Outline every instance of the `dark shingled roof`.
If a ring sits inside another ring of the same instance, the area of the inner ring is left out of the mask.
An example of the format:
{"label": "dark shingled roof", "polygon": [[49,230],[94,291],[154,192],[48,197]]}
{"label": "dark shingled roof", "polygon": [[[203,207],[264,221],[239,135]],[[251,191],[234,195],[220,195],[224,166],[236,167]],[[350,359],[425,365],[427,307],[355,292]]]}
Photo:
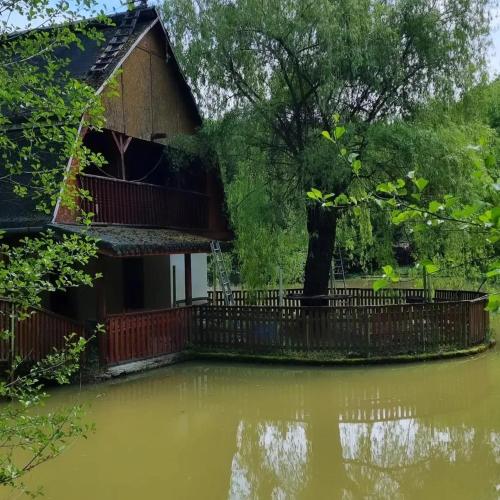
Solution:
{"label": "dark shingled roof", "polygon": [[[28,194],[24,197],[19,196],[13,192],[14,185],[13,181],[23,186],[28,186],[33,183],[32,174],[26,173],[2,178],[5,172],[4,168],[0,162],[0,229],[10,232],[24,232],[41,228],[50,222],[52,218],[52,212],[46,213],[36,209],[37,202],[34,198],[33,191],[28,190]],[[62,178],[62,173],[65,166],[68,162],[68,158],[61,158],[61,154],[56,151],[56,146],[53,151],[43,150],[33,145],[33,153],[45,167],[53,169],[55,168],[60,169]],[[14,130],[4,133],[8,138],[15,142],[21,147],[26,146],[26,141],[20,130]],[[15,165],[18,158],[14,157],[18,152],[12,154],[12,160]],[[46,201],[47,196],[43,196],[44,201]]]}
{"label": "dark shingled roof", "polygon": [[99,248],[104,252],[112,254],[119,257],[182,253],[192,253],[197,252],[210,253],[210,239],[205,237],[167,229],[140,228],[128,226],[111,225],[103,226],[91,226],[87,231],[84,226],[63,224],[49,226],[54,230],[66,233],[86,234],[97,239]]}

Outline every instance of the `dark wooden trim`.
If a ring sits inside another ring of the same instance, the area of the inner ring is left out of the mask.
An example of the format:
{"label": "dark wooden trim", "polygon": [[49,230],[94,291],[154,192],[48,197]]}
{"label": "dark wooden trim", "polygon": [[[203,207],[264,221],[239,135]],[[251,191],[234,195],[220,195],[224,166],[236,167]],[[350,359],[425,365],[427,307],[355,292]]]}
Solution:
{"label": "dark wooden trim", "polygon": [[186,305],[192,305],[192,273],[191,258],[191,254],[187,253],[184,256],[184,268],[185,274],[184,272],[185,282],[185,301]]}

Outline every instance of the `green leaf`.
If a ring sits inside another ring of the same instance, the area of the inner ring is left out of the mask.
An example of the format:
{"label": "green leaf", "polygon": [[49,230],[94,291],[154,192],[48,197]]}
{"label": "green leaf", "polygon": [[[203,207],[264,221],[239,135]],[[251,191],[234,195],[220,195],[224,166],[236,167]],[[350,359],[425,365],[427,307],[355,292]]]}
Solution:
{"label": "green leaf", "polygon": [[380,192],[386,193],[390,194],[395,192],[395,186],[390,182],[386,182],[388,183],[382,183],[376,186],[376,190]]}
{"label": "green leaf", "polygon": [[499,313],[500,311],[500,296],[497,294],[493,294],[489,296],[488,304],[486,309],[491,312],[495,313]]}
{"label": "green leaf", "polygon": [[343,193],[341,194],[335,198],[335,205],[348,205],[349,203],[349,198]]}
{"label": "green leaf", "polygon": [[327,131],[322,131],[322,136],[328,140],[333,142],[333,140],[329,132]]}
{"label": "green leaf", "polygon": [[362,165],[361,161],[358,159],[356,159],[352,164],[352,168],[354,173],[357,175],[358,175],[361,169]]}
{"label": "green leaf", "polygon": [[384,288],[388,287],[390,283],[385,279],[379,279],[375,281],[372,286],[373,290],[376,292]]}
{"label": "green leaf", "polygon": [[385,266],[384,265],[382,269],[387,276],[391,276],[394,272],[394,270],[392,266],[388,265]]}
{"label": "green leaf", "polygon": [[426,179],[422,178],[412,180],[417,187],[420,192],[423,191],[428,184],[430,182]]}
{"label": "green leaf", "polygon": [[430,202],[428,206],[428,211],[432,213],[436,213],[438,211],[443,209],[444,208],[442,204],[439,202],[434,200]]}
{"label": "green leaf", "polygon": [[338,140],[344,135],[346,131],[345,127],[339,126],[335,128],[334,133],[335,138]]}
{"label": "green leaf", "polygon": [[322,192],[315,188],[311,188],[311,189],[308,193],[307,191],[307,196],[311,199],[318,201],[322,200],[323,198]]}

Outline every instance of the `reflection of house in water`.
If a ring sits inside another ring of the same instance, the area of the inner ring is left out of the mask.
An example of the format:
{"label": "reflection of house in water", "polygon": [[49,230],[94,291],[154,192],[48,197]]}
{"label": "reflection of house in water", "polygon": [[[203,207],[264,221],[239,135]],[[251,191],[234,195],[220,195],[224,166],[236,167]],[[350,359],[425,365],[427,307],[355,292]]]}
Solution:
{"label": "reflection of house in water", "polygon": [[[351,370],[309,370],[249,366],[203,365],[167,370],[168,378],[160,373],[109,387],[107,401],[119,401],[117,408],[142,408],[153,402],[162,414],[172,407],[180,408],[164,425],[161,447],[175,450],[175,460],[190,470],[193,484],[209,475],[223,477],[218,498],[362,498],[435,498],[437,492],[450,493],[450,497],[462,495],[461,490],[479,492],[474,498],[490,498],[495,486],[484,481],[486,468],[490,477],[500,476],[500,408],[482,407],[496,384],[496,378],[482,360],[469,360],[465,362],[386,368],[366,368]],[[194,462],[190,449],[206,458]],[[155,425],[155,415],[151,414],[145,427]],[[463,476],[468,481],[465,486],[455,479]],[[120,416],[108,414],[106,418],[113,422]],[[161,439],[156,428],[155,439]]]}

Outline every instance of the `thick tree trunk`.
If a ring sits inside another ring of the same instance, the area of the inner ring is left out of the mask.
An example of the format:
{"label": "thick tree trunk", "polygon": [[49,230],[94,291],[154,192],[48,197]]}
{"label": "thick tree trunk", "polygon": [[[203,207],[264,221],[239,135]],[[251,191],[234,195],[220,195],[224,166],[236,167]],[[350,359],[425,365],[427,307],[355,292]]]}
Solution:
{"label": "thick tree trunk", "polygon": [[327,295],[331,265],[335,242],[337,219],[337,210],[333,209],[325,209],[317,205],[308,207],[307,213],[307,226],[309,238],[307,259],[305,268],[304,295],[303,306],[317,306],[328,305],[328,299],[314,298],[316,296]]}

